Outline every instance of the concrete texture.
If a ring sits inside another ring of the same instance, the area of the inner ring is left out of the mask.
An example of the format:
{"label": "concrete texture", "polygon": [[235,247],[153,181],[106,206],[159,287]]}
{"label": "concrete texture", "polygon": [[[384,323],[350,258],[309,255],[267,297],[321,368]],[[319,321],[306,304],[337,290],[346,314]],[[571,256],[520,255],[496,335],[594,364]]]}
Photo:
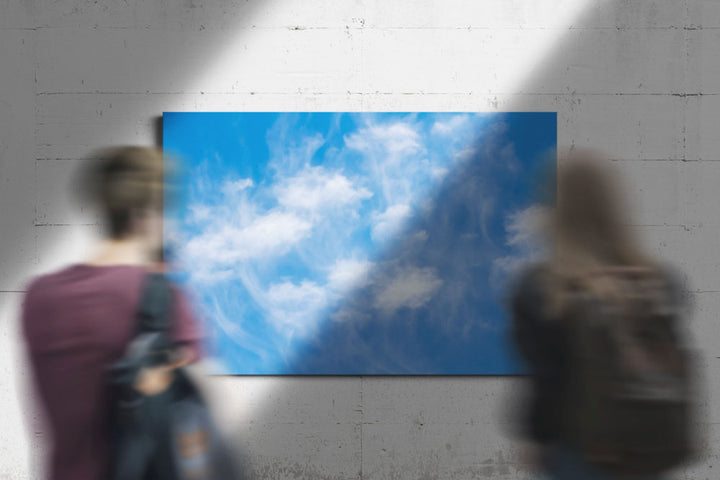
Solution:
{"label": "concrete texture", "polygon": [[[44,429],[31,408],[17,332],[17,314],[25,281],[32,275],[83,257],[91,235],[98,231],[97,218],[87,211],[77,212],[66,188],[83,157],[96,147],[122,143],[153,144],[155,118],[166,110],[245,111],[281,110],[432,111],[558,111],[559,145],[591,146],[607,151],[625,174],[635,215],[632,226],[655,254],[683,270],[696,313],[689,326],[699,343],[708,384],[707,408],[701,421],[718,440],[720,372],[716,319],[720,306],[718,185],[720,181],[720,136],[716,133],[720,104],[720,3],[714,0],[585,1],[517,0],[388,1],[132,0],[121,2],[78,0],[0,0],[0,371],[0,479],[39,478]],[[205,382],[226,431],[236,438],[239,454],[256,478],[387,479],[528,478],[509,434],[510,406],[522,387],[511,378],[322,378],[222,377]],[[720,443],[712,440],[706,461],[678,473],[677,478],[696,480],[714,478]]]}

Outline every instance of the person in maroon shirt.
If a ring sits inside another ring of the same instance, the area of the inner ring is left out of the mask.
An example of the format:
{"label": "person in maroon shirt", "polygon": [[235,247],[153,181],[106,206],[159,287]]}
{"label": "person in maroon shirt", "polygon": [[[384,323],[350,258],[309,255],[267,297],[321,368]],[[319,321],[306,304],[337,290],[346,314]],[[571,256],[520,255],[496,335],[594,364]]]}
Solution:
{"label": "person in maroon shirt", "polygon": [[[163,162],[161,153],[153,149],[138,147],[123,147],[101,151],[83,176],[82,191],[96,202],[105,216],[108,236],[99,243],[96,253],[84,262],[37,278],[30,283],[23,303],[22,326],[38,399],[45,413],[51,441],[49,477],[53,480],[98,480],[107,478],[111,452],[109,414],[110,400],[106,368],[121,357],[135,333],[137,309],[144,277],[149,270],[156,269],[155,256],[162,244],[162,208]],[[187,300],[176,290],[172,334],[177,346],[176,366],[198,359],[200,333]],[[135,387],[146,394],[161,392],[170,382],[172,365],[143,371]]]}

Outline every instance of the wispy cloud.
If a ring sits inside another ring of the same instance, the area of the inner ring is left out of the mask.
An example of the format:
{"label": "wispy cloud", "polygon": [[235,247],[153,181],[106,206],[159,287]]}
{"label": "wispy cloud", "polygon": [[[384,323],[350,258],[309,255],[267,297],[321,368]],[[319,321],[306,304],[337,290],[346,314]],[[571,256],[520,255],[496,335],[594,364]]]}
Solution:
{"label": "wispy cloud", "polygon": [[470,116],[466,114],[458,114],[446,120],[441,121],[439,120],[434,123],[431,129],[432,134],[445,136],[448,135],[456,134],[459,129],[469,124]]}
{"label": "wispy cloud", "polygon": [[505,226],[507,234],[507,244],[514,247],[524,250],[530,250],[534,251],[539,249],[542,235],[547,227],[549,219],[550,211],[548,207],[540,204],[534,204],[523,210],[513,213],[507,218]]}
{"label": "wispy cloud", "polygon": [[288,124],[281,117],[267,136],[267,144],[270,154],[267,165],[281,178],[289,175],[293,175],[307,167],[315,154],[327,142],[321,134],[298,135],[294,130],[295,126]]}
{"label": "wispy cloud", "polygon": [[372,196],[371,192],[365,188],[357,187],[346,177],[336,172],[331,173],[321,167],[311,167],[302,171],[299,175],[282,180],[280,184],[274,188],[279,204],[288,209],[298,209],[308,211],[328,210],[359,202]]}
{"label": "wispy cloud", "polygon": [[330,288],[339,293],[343,293],[352,288],[360,288],[366,285],[369,280],[368,276],[370,269],[374,266],[373,262],[354,259],[339,259],[331,268],[328,277],[328,284]]}
{"label": "wispy cloud", "polygon": [[204,222],[211,219],[212,210],[209,206],[201,204],[197,204],[188,206],[189,214],[187,220],[193,223],[199,223]]}
{"label": "wispy cloud", "polygon": [[374,223],[371,232],[372,239],[377,242],[382,242],[386,241],[399,232],[412,212],[410,206],[405,204],[399,204],[388,207],[383,213],[378,213],[373,216]]}
{"label": "wispy cloud", "polygon": [[229,180],[223,183],[221,189],[222,193],[228,196],[235,194],[253,186],[255,184],[251,178],[242,178],[235,180]]}
{"label": "wispy cloud", "polygon": [[551,212],[548,206],[534,204],[525,209],[511,213],[505,220],[506,244],[514,253],[497,258],[493,262],[493,266],[491,274],[491,283],[501,289],[506,279],[513,276],[522,268],[534,261],[538,261],[546,253],[544,240]]}
{"label": "wispy cloud", "polygon": [[206,231],[188,240],[185,250],[188,260],[207,267],[230,267],[234,263],[239,261],[264,257],[276,256],[286,252],[291,246],[310,234],[312,223],[293,214],[281,212],[272,212],[257,218],[247,226],[239,227],[231,225],[231,219],[223,218],[216,222]]}
{"label": "wispy cloud", "polygon": [[411,124],[404,122],[396,122],[385,124],[375,124],[361,129],[357,132],[345,136],[345,143],[349,148],[366,152],[375,150],[379,148],[383,149],[392,155],[414,153],[418,151],[422,148],[421,139],[417,130]]}
{"label": "wispy cloud", "polygon": [[287,338],[298,336],[304,337],[311,333],[318,324],[319,320],[319,313],[327,307],[328,299],[326,288],[308,280],[304,280],[297,284],[289,281],[270,285],[265,296],[269,321],[274,325],[276,331],[281,332]]}
{"label": "wispy cloud", "polygon": [[429,302],[434,294],[442,284],[442,280],[438,278],[434,269],[410,266],[402,269],[389,278],[378,281],[374,305],[378,309],[387,315],[394,313],[398,309],[405,307],[413,309],[422,307]]}

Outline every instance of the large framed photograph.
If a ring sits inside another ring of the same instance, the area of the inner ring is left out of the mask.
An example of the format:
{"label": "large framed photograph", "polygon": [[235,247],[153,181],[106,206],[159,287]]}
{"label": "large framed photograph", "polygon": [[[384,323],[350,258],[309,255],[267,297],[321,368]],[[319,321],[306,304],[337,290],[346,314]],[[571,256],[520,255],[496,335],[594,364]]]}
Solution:
{"label": "large framed photograph", "polygon": [[504,304],[512,274],[539,254],[535,237],[551,195],[541,195],[549,177],[542,171],[554,168],[557,114],[545,112],[508,113],[171,113],[163,114],[163,149],[180,163],[174,174],[173,202],[167,201],[165,236],[176,257],[176,275],[193,296],[208,330],[208,349],[220,374],[301,375],[501,375],[521,373],[522,368],[508,341],[508,316]]}

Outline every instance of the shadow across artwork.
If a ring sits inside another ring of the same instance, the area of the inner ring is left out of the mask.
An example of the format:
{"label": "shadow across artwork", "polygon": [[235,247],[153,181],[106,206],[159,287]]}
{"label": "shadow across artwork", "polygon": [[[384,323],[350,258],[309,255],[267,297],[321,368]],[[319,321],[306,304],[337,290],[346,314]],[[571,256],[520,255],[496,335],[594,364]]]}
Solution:
{"label": "shadow across artwork", "polygon": [[199,306],[210,327],[210,350],[216,354],[219,373],[239,374],[334,375],[500,375],[520,373],[522,369],[508,343],[503,294],[515,270],[542,254],[536,238],[552,196],[540,191],[546,171],[554,168],[557,116],[552,112],[491,114],[473,113],[165,113],[163,120],[165,149],[183,160],[183,198],[177,208],[167,212],[166,238],[177,247],[181,280],[197,295]]}

